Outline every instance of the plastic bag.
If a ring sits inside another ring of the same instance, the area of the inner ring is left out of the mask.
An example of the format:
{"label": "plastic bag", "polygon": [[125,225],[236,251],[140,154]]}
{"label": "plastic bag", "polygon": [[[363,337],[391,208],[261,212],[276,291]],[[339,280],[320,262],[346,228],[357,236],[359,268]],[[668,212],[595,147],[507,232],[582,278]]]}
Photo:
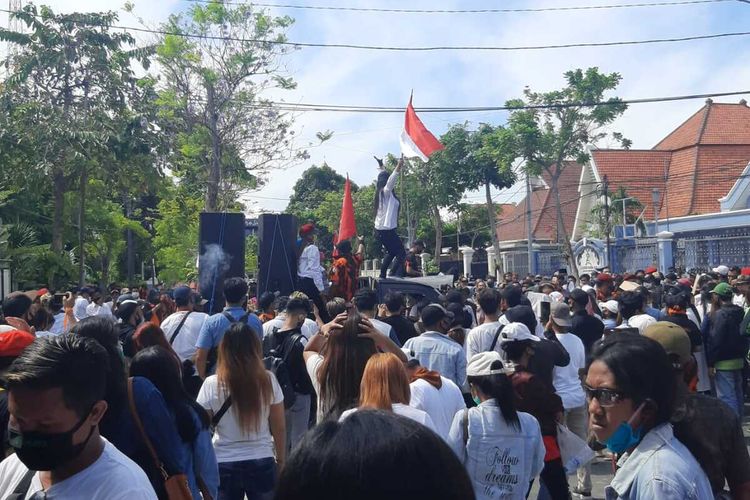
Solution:
{"label": "plastic bag", "polygon": [[557,439],[562,461],[568,475],[575,473],[578,469],[594,459],[595,455],[594,451],[588,446],[587,442],[582,439],[565,426],[561,424],[557,424]]}

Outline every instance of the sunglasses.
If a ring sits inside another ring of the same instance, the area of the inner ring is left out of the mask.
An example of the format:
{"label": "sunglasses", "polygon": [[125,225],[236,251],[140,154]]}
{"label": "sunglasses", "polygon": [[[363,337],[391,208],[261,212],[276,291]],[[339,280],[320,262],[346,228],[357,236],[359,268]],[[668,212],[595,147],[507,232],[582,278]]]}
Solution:
{"label": "sunglasses", "polygon": [[620,392],[612,389],[600,388],[596,389],[584,384],[583,386],[587,399],[590,403],[591,399],[596,399],[601,407],[611,407],[623,400],[626,396]]}

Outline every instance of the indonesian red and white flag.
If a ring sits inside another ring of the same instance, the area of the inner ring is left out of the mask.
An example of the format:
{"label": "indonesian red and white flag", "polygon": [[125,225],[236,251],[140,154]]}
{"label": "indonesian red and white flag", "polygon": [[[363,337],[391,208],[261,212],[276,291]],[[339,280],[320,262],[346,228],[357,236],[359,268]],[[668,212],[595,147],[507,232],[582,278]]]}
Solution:
{"label": "indonesian red and white flag", "polygon": [[405,115],[405,124],[400,139],[401,151],[404,156],[409,158],[416,157],[420,158],[423,162],[427,162],[431,154],[444,148],[437,138],[427,129],[417,115],[412,104],[412,98],[410,98]]}

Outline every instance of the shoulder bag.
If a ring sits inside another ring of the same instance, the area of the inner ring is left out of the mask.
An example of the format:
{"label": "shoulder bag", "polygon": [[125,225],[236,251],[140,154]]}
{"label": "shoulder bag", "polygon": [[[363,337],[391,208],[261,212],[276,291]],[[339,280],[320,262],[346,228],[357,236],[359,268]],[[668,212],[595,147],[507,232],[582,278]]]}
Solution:
{"label": "shoulder bag", "polygon": [[128,395],[130,410],[136,426],[153,460],[157,470],[161,473],[164,481],[164,489],[169,500],[192,500],[192,494],[189,487],[186,474],[177,474],[170,476],[167,472],[162,461],[159,458],[146,432],[141,419],[138,413],[133,393],[133,381],[132,377],[128,379]]}

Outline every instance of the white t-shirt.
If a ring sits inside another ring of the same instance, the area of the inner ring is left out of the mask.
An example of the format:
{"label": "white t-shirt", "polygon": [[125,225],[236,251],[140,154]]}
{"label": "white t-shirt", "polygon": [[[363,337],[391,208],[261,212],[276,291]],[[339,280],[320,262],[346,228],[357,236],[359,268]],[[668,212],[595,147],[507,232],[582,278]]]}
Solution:
{"label": "white t-shirt", "polygon": [[[258,431],[247,432],[240,428],[234,410],[231,405],[218,423],[212,440],[216,456],[217,462],[221,463],[260,459],[275,456],[274,444],[269,425],[270,405],[266,405],[261,411]],[[225,402],[227,395],[219,386],[217,375],[212,375],[205,380],[198,394],[197,402],[206,409],[216,414]],[[275,376],[272,372],[266,371],[272,385],[272,395],[271,404],[278,404],[283,402],[283,393]]]}
{"label": "white t-shirt", "polygon": [[[399,403],[394,403],[392,406],[393,413],[406,417],[423,425],[436,433],[438,433],[433,422],[429,415],[424,411]],[[355,412],[359,410],[359,408],[355,408],[344,411],[339,418],[339,423]]]}
{"label": "white t-shirt", "polygon": [[411,395],[410,406],[423,411],[429,415],[435,426],[438,435],[447,440],[451,425],[455,414],[466,407],[461,391],[457,385],[451,380],[441,376],[442,386],[438,389],[424,379],[418,379],[410,384]]}
{"label": "white t-shirt", "polygon": [[[201,312],[190,312],[186,319],[177,336],[172,343],[173,348],[177,354],[181,361],[193,358],[197,350],[196,345],[200,331],[208,315]],[[161,327],[168,342],[187,313],[186,311],[178,311],[168,316],[161,324]]]}
{"label": "white t-shirt", "polygon": [[[467,364],[475,354],[489,351],[494,337],[498,330],[503,324],[498,321],[485,323],[470,330],[465,341],[465,347]],[[500,347],[501,343],[499,338],[494,350],[497,352],[505,359],[505,354]]]}
{"label": "white t-shirt", "polygon": [[104,316],[108,316],[112,318],[113,314],[111,309],[105,305],[99,305],[94,302],[90,302],[86,307],[86,313],[87,317],[98,316],[96,315]]}
{"label": "white t-shirt", "polygon": [[78,322],[87,317],[87,308],[89,305],[89,301],[83,297],[80,296],[75,299],[73,310],[74,316]]}
{"label": "white t-shirt", "polygon": [[395,169],[390,175],[387,182],[382,191],[382,196],[380,200],[374,222],[374,226],[376,230],[389,230],[397,228],[400,203],[398,199],[393,192],[399,174],[399,170]]}
{"label": "white t-shirt", "polygon": [[321,389],[318,374],[319,370],[324,358],[319,353],[315,353],[306,360],[306,368],[316,394],[317,394],[317,405],[316,422],[318,423],[322,422],[324,415],[320,397]]}
{"label": "white t-shirt", "polygon": [[52,326],[49,330],[50,334],[57,335],[62,334],[64,329],[64,322],[65,312],[58,312],[54,317],[54,322]]}
{"label": "white t-shirt", "polygon": [[579,337],[572,333],[566,333],[564,334],[556,334],[557,338],[566,350],[570,357],[570,361],[568,365],[564,367],[555,366],[553,370],[553,384],[557,393],[562,400],[565,411],[584,406],[586,402],[581,380],[578,371],[585,368],[585,351],[584,346]]}
{"label": "white t-shirt", "polygon": [[628,325],[633,328],[638,328],[641,335],[643,335],[647,327],[652,324],[658,322],[654,318],[646,314],[639,314],[631,317],[627,322]]}
{"label": "white t-shirt", "polygon": [[[284,324],[285,316],[282,314],[275,318],[264,323],[263,326],[263,337],[267,336],[272,333],[274,328],[281,330]],[[303,336],[308,340],[318,332],[319,328],[316,322],[308,318],[305,318],[304,322],[300,329]]]}
{"label": "white t-shirt", "polygon": [[[119,451],[115,446],[102,438],[105,443],[102,454],[94,463],[82,471],[64,480],[49,487],[46,491],[46,498],[53,500],[77,500],[81,499],[94,500],[156,500],[157,497],[146,475],[138,465]],[[14,490],[29,470],[14,454],[5,459],[0,465],[0,498],[7,498]],[[24,498],[28,499],[35,493],[43,490],[38,473],[36,473]]]}

